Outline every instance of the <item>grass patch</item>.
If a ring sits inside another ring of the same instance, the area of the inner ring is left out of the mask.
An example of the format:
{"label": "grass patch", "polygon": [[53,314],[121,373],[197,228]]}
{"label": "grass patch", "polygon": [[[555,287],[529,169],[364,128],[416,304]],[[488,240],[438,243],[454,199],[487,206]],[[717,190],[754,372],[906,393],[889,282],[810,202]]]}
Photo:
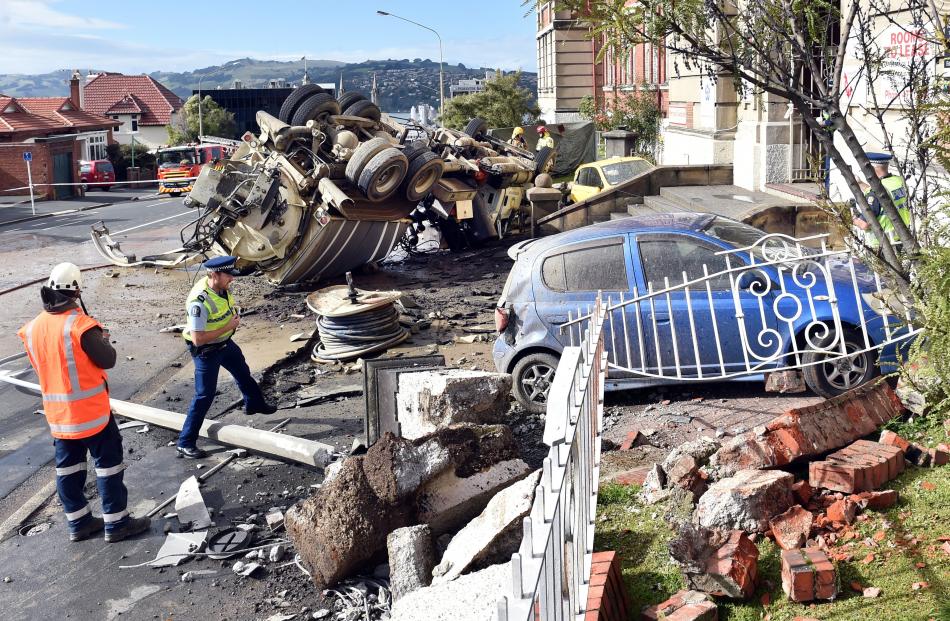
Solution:
{"label": "grass patch", "polygon": [[[853,555],[851,560],[836,562],[840,579],[839,596],[835,601],[798,604],[788,600],[781,587],[779,548],[769,539],[759,538],[759,587],[750,601],[736,602],[717,597],[720,621],[792,621],[797,617],[839,621],[950,621],[950,555],[943,551],[937,538],[950,535],[950,465],[939,468],[911,468],[885,486],[898,490],[900,500],[896,506],[884,512],[869,511],[852,527],[858,536],[846,542],[838,541],[833,549]],[[632,618],[637,618],[642,607],[663,601],[686,585],[670,559],[667,545],[673,534],[662,516],[669,510],[665,503],[652,506],[642,504],[636,496],[637,488],[615,489],[622,486],[607,484],[601,486],[595,550],[616,550],[622,562],[622,573],[630,601]],[[943,428],[917,429],[921,442],[945,441]],[[851,589],[851,582],[882,588],[881,597],[869,599]],[[927,582],[928,586],[914,590],[914,583]],[[763,604],[763,596],[767,592],[769,604]],[[865,561],[873,553],[873,560]]]}

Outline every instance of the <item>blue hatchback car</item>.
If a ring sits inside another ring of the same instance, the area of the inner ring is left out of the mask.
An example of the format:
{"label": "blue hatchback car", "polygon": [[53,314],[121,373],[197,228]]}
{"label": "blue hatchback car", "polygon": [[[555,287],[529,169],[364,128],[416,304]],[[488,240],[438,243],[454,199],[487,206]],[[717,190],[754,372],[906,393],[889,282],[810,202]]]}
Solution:
{"label": "blue hatchback car", "polygon": [[492,353],[497,370],[513,374],[513,394],[529,411],[542,412],[561,350],[578,341],[582,324],[575,321],[591,307],[599,290],[612,307],[604,322],[608,362],[608,390],[684,382],[760,380],[767,371],[801,368],[808,388],[828,398],[869,381],[884,366],[894,365],[898,349],[906,347],[915,333],[905,318],[894,315],[895,299],[870,269],[841,252],[810,250],[787,237],[770,234],[728,218],[705,213],[678,213],[628,217],[517,244],[508,251],[515,261],[496,309],[497,339]]}

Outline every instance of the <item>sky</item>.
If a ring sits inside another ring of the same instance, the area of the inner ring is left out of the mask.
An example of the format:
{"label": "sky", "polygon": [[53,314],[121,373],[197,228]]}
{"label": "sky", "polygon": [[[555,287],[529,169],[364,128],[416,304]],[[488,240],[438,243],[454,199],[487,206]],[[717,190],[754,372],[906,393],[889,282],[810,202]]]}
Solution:
{"label": "sky", "polygon": [[430,26],[442,37],[445,63],[535,71],[535,20],[532,11],[519,0],[498,0],[425,2],[402,0],[317,0],[293,2],[288,0],[174,1],[135,2],[108,0],[0,0],[0,73],[44,73],[58,69],[89,68],[134,74],[158,71],[188,71],[246,57],[267,60],[325,59],[353,62],[391,58],[440,58],[437,36],[413,24],[375,14],[378,9]]}

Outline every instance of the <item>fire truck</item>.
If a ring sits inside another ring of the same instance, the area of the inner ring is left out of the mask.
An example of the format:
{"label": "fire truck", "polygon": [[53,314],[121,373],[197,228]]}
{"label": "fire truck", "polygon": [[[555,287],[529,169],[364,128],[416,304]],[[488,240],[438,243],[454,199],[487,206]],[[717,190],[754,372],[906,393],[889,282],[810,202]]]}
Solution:
{"label": "fire truck", "polygon": [[207,136],[203,136],[200,143],[160,148],[156,151],[156,163],[158,167],[159,193],[167,193],[173,196],[179,196],[192,190],[194,179],[198,177],[203,166],[208,165],[218,166],[233,153],[236,147],[240,145],[239,141]]}

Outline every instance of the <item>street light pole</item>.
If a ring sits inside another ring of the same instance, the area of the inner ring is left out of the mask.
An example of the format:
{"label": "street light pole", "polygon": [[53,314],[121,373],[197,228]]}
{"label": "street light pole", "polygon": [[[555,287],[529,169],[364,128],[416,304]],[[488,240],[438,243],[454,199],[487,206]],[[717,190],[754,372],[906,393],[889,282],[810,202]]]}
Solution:
{"label": "street light pole", "polygon": [[440,63],[439,85],[440,105],[440,124],[444,125],[444,68],[443,45],[442,39],[438,32],[434,29],[412,20],[381,10],[376,10],[377,14],[384,16],[390,16],[415,25],[430,31],[436,35],[439,43]]}
{"label": "street light pole", "polygon": [[201,83],[204,76],[201,76],[198,81],[198,101],[199,123],[199,132],[198,141],[200,142],[203,135],[203,123],[202,106]]}

